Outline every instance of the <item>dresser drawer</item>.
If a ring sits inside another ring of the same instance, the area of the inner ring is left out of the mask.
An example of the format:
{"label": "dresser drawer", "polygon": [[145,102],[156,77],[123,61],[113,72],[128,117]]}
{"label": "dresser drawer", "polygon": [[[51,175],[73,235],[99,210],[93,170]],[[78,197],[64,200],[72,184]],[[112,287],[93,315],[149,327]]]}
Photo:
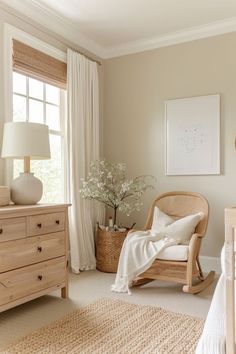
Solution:
{"label": "dresser drawer", "polygon": [[64,283],[66,279],[66,261],[65,257],[61,257],[52,260],[29,266],[25,267],[15,270],[0,274],[0,306],[24,297],[31,294],[35,293],[43,289],[46,289],[58,285],[58,286]]}
{"label": "dresser drawer", "polygon": [[26,237],[26,218],[24,217],[20,217],[18,218],[0,219],[0,242],[4,242],[6,241],[18,239]]}
{"label": "dresser drawer", "polygon": [[63,212],[58,212],[60,213],[40,214],[42,215],[30,216],[29,219],[29,228],[30,236],[40,235],[55,232],[61,231],[65,229],[65,213]]}
{"label": "dresser drawer", "polygon": [[32,237],[14,241],[7,242],[0,244],[0,273],[28,265],[54,258],[65,255],[65,235],[63,231],[61,232],[55,233],[47,235]]}

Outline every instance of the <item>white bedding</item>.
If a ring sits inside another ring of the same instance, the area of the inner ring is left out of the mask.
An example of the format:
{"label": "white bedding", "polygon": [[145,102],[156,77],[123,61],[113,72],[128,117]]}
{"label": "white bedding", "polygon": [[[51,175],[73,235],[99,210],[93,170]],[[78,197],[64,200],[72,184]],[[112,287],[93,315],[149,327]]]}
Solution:
{"label": "white bedding", "polygon": [[207,317],[202,335],[200,339],[196,350],[196,354],[226,354],[225,322],[226,305],[225,294],[225,251],[223,246],[221,254],[221,261],[222,273],[216,287],[210,308]]}

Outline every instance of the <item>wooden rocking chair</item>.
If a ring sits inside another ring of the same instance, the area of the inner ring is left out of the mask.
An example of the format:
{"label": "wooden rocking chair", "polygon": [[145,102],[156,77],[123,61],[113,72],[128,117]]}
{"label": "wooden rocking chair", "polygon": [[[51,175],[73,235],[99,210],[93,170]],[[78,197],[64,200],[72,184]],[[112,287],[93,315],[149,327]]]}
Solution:
{"label": "wooden rocking chair", "polygon": [[150,230],[152,225],[154,209],[156,205],[160,210],[176,220],[201,211],[204,213],[204,217],[199,222],[188,244],[177,245],[168,247],[161,252],[150,268],[135,279],[132,285],[135,286],[144,284],[157,279],[162,280],[171,281],[184,284],[183,289],[184,292],[193,294],[200,292],[210,285],[214,278],[215,271],[211,271],[206,277],[204,277],[199,260],[199,253],[202,239],[205,235],[208,222],[209,206],[207,200],[201,195],[197,193],[185,192],[171,192],[160,195],[154,202],[150,210],[144,230]]}

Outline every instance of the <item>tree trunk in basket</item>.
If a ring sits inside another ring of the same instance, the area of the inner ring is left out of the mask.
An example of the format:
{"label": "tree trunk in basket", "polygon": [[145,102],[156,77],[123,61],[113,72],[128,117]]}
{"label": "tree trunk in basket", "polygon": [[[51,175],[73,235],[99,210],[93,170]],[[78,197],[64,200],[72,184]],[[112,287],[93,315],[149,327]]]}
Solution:
{"label": "tree trunk in basket", "polygon": [[114,210],[114,225],[116,225],[117,211],[117,207],[115,207]]}

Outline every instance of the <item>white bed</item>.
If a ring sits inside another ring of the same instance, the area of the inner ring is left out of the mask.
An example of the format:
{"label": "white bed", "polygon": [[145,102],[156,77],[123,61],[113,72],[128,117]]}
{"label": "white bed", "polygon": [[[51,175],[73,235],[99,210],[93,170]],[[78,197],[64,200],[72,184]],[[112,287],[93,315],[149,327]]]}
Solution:
{"label": "white bed", "polygon": [[236,208],[227,208],[225,211],[225,244],[221,253],[221,259],[222,273],[216,287],[210,308],[207,317],[202,335],[200,339],[196,350],[196,354],[236,354],[235,337],[235,276],[235,246],[236,236]]}

